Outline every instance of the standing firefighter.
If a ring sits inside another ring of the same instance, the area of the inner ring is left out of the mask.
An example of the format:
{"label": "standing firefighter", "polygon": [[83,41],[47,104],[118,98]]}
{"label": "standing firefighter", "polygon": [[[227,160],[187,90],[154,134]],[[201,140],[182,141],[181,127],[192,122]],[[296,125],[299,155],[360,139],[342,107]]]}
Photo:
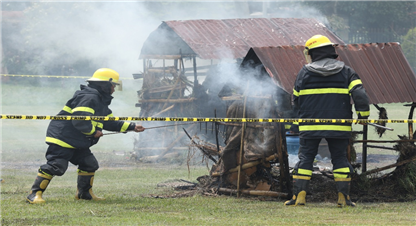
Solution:
{"label": "standing firefighter", "polygon": [[[76,199],[93,200],[104,200],[93,194],[92,189],[93,181],[95,172],[99,167],[97,160],[89,148],[97,143],[100,137],[103,136],[102,130],[125,132],[130,131],[141,132],[146,129],[138,124],[121,121],[76,120],[52,120],[47,130],[46,142],[49,146],[46,153],[47,163],[39,167],[37,176],[29,194],[26,199],[29,203],[36,204],[45,202],[42,196],[50,181],[55,176],[62,176],[66,171],[68,167],[68,162],[78,166],[78,174]],[[76,91],[73,97],[67,102],[65,106],[58,114],[58,116],[103,116],[114,117],[109,107],[113,97],[111,96],[115,90],[116,85],[120,86],[119,75],[116,71],[106,68],[101,68],[96,71],[91,78],[87,80],[89,86],[81,85],[80,90]]]}
{"label": "standing firefighter", "polygon": [[[343,62],[336,60],[337,56],[334,45],[327,37],[320,35],[315,35],[306,42],[304,52],[308,62],[299,72],[296,79],[293,92],[293,100],[298,113],[299,118],[344,119],[352,119],[352,108],[350,95],[355,103],[355,109],[359,119],[367,119],[370,113],[369,108],[369,101],[365,90],[359,77],[353,69],[347,66]],[[353,169],[347,158],[347,149],[352,132],[351,123],[329,123],[301,122],[299,124],[300,142],[299,155],[299,161],[296,165],[293,174],[293,196],[291,200],[285,202],[285,206],[290,206],[305,205],[305,199],[308,189],[310,180],[312,176],[313,162],[317,153],[320,141],[324,137],[327,141],[331,156],[333,167],[333,172],[338,192],[338,207],[349,206],[356,206],[350,199],[349,194],[351,180],[351,176]]]}

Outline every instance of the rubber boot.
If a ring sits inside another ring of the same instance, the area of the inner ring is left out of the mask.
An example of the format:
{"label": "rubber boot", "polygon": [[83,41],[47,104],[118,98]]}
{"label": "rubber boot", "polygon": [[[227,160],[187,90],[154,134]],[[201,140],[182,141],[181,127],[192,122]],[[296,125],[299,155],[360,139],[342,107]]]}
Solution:
{"label": "rubber boot", "polygon": [[[284,204],[286,206],[304,206],[306,203],[306,195],[308,190],[310,179],[302,179],[296,178],[295,179],[296,175],[294,175],[293,186],[293,194],[294,194],[291,200],[286,201]],[[304,177],[307,178],[309,177]]]}
{"label": "rubber boot", "polygon": [[42,195],[46,189],[49,184],[49,183],[53,176],[45,173],[43,172],[39,169],[37,176],[29,194],[26,199],[26,203],[27,202],[31,204],[40,204],[45,203],[45,201],[42,197]]}
{"label": "rubber boot", "polygon": [[355,207],[356,205],[355,203],[350,200],[349,191],[350,193],[350,180],[348,181],[337,181],[336,179],[336,183],[338,194],[338,199],[337,206],[341,208],[347,206]]}
{"label": "rubber boot", "polygon": [[95,172],[87,172],[78,170],[77,190],[77,192],[75,198],[78,200],[82,199],[83,200],[92,200],[97,201],[104,200],[106,199],[98,197],[93,193],[92,189],[94,177]]}

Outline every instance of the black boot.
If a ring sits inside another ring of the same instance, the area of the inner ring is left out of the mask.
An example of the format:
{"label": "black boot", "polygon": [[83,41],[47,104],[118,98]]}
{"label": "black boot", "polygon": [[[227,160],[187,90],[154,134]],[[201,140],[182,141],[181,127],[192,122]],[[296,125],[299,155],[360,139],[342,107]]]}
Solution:
{"label": "black boot", "polygon": [[[335,179],[338,193],[338,200],[337,204],[339,208],[340,206],[341,208],[347,206],[355,207],[356,205],[355,203],[350,200],[349,191],[350,193],[350,180],[346,181],[337,181],[337,179]],[[348,178],[346,179],[351,179],[349,178]]]}
{"label": "black boot", "polygon": [[45,203],[45,201],[42,197],[43,192],[45,191],[49,183],[53,176],[45,173],[43,172],[39,169],[37,176],[29,194],[26,199],[26,203],[27,202],[31,204],[38,204]]}
{"label": "black boot", "polygon": [[77,192],[75,198],[78,200],[82,199],[85,200],[92,200],[97,201],[104,200],[106,199],[95,196],[92,190],[94,176],[95,172],[87,172],[79,170],[78,171],[77,190]]}
{"label": "black boot", "polygon": [[286,201],[284,204],[286,206],[299,206],[297,205],[304,206],[306,203],[306,195],[309,187],[310,177],[302,176],[302,179],[299,179],[299,176],[294,175],[293,178],[293,194],[294,194],[291,200]]}

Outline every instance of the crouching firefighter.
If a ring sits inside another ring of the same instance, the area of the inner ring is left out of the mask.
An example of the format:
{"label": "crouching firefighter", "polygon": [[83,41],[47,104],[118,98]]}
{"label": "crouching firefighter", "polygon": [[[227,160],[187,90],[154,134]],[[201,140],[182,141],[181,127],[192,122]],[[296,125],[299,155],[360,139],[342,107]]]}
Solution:
{"label": "crouching firefighter", "polygon": [[[146,129],[138,124],[120,121],[78,120],[52,120],[47,129],[46,142],[48,146],[45,157],[47,161],[46,164],[40,166],[37,176],[26,201],[32,204],[46,203],[42,196],[54,176],[61,176],[66,172],[69,162],[79,167],[78,170],[77,190],[75,198],[78,200],[104,200],[94,195],[92,189],[95,173],[99,167],[97,160],[89,148],[97,143],[102,135],[103,136],[102,130],[118,132],[125,132],[130,131],[141,132]],[[121,87],[121,82],[119,79],[119,75],[116,71],[106,68],[101,68],[96,71],[91,78],[87,80],[88,84],[81,86],[58,114],[58,116],[103,116],[114,117],[109,107],[113,98],[112,96],[116,86]]]}
{"label": "crouching firefighter", "polygon": [[[299,118],[307,119],[309,118],[316,119],[352,119],[352,111],[351,96],[354,103],[355,109],[359,119],[366,119],[370,116],[369,100],[360,78],[353,69],[345,65],[344,62],[336,60],[337,56],[334,45],[327,37],[320,35],[316,35],[307,40],[305,47],[305,56],[308,62],[299,72],[296,79],[293,92],[293,99],[296,110],[297,108]],[[352,133],[351,123],[299,122],[299,129],[300,145],[298,155],[299,161],[295,166],[293,173],[293,196],[291,200],[285,202],[285,206],[294,206],[305,205],[310,181],[312,176],[313,162],[317,154],[320,141],[324,138],[326,139],[331,155],[334,177],[338,193],[338,207],[351,206],[356,206],[349,197],[351,178],[353,169],[347,158],[347,150]]]}

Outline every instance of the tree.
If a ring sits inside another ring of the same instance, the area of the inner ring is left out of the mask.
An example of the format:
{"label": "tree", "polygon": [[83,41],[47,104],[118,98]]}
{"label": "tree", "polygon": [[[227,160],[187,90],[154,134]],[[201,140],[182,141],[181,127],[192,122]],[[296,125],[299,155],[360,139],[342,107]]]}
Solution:
{"label": "tree", "polygon": [[403,51],[407,59],[412,67],[414,72],[416,72],[416,27],[414,28],[409,30],[407,34],[404,36],[402,46]]}
{"label": "tree", "polygon": [[[306,1],[301,4],[308,7],[314,7],[329,18],[342,18],[345,22],[344,26],[349,28],[350,34],[347,41],[351,43],[354,42],[385,42],[400,41],[402,35],[405,35],[407,31],[415,26],[416,14],[416,1]],[[334,19],[330,20],[331,24],[336,23],[334,28],[340,27],[343,29],[338,20]]]}

